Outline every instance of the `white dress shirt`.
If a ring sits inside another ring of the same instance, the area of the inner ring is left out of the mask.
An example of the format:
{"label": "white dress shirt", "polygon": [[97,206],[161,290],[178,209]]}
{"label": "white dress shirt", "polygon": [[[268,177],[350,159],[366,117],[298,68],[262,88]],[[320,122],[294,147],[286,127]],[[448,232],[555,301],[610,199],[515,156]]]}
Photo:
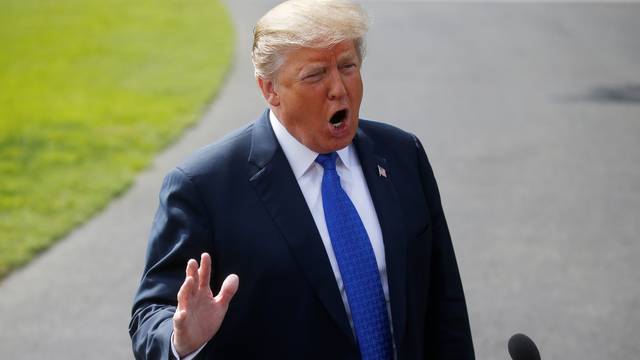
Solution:
{"label": "white dress shirt", "polygon": [[[353,330],[353,323],[346,293],[337,261],[331,242],[325,220],[322,198],[321,185],[324,169],[315,160],[319,154],[311,150],[294,138],[280,122],[272,111],[269,111],[269,119],[276,137],[288,161],[296,179],[318,230],[331,265],[347,314],[350,324]],[[342,187],[353,203],[362,221],[372,245],[380,276],[390,320],[391,317],[384,245],[381,229],[375,208],[354,146],[351,144],[346,147],[337,151],[338,157],[336,164],[336,168]],[[187,360],[193,359],[203,347],[182,359]],[[172,341],[172,350],[175,357],[179,359],[174,347]]]}
{"label": "white dress shirt", "polygon": [[[346,293],[335,254],[331,242],[326,224],[322,200],[321,185],[324,169],[315,160],[319,154],[311,150],[301,143],[289,133],[276,117],[274,113],[270,111],[270,122],[277,139],[292,169],[318,230],[330,262],[350,323],[353,329],[352,320]],[[381,230],[376,211],[356,152],[354,146],[351,144],[346,147],[337,151],[338,157],[336,164],[336,168],[342,187],[353,203],[363,223],[373,248],[388,309],[390,308],[384,244]]]}

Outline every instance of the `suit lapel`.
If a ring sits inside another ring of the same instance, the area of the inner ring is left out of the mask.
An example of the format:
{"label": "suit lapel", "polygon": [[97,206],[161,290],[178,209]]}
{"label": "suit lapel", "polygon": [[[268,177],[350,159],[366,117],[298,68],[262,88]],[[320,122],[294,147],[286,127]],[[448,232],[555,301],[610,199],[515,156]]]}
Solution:
{"label": "suit lapel", "polygon": [[266,111],[260,119],[254,124],[249,162],[255,166],[251,171],[249,180],[256,190],[288,244],[299,266],[324,306],[342,331],[355,343],[338,287],[325,249],[312,216],[289,164],[272,131]]}
{"label": "suit lapel", "polygon": [[402,210],[399,206],[398,198],[393,183],[393,173],[389,171],[389,167],[385,158],[378,154],[373,141],[359,128],[354,143],[374,205],[382,231],[389,287],[393,327],[396,346],[400,346],[405,331],[406,317],[406,283],[407,275],[406,232],[403,225]]}

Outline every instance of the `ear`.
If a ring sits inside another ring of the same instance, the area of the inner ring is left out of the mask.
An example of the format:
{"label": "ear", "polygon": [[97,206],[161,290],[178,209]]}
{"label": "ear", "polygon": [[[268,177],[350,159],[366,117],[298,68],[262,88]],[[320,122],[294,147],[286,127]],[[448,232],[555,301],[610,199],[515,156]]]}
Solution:
{"label": "ear", "polygon": [[257,78],[258,85],[264,97],[268,104],[272,106],[279,106],[280,102],[279,96],[275,89],[275,85],[273,80],[260,78]]}

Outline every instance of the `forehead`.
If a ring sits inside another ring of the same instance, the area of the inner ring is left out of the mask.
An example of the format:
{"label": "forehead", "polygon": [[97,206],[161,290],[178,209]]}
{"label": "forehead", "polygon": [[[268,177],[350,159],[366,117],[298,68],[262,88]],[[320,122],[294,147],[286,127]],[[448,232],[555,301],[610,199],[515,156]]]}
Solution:
{"label": "forehead", "polygon": [[300,69],[308,64],[319,63],[323,63],[335,61],[339,61],[345,59],[357,58],[357,53],[353,41],[344,41],[328,48],[299,48],[291,50],[287,53],[284,66],[290,66],[294,68],[293,70]]}

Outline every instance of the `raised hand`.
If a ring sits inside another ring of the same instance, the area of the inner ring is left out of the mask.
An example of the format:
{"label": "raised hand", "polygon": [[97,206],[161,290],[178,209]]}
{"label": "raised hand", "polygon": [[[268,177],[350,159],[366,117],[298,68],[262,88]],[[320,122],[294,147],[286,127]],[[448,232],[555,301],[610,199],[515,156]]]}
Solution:
{"label": "raised hand", "polygon": [[200,268],[194,258],[188,261],[186,269],[186,278],[177,295],[178,303],[173,319],[173,344],[180,357],[190,354],[198,349],[215,335],[220,327],[227,311],[229,303],[239,287],[239,277],[234,274],[229,275],[224,281],[218,295],[214,297],[210,287],[211,269],[211,257],[206,252],[201,255]]}

